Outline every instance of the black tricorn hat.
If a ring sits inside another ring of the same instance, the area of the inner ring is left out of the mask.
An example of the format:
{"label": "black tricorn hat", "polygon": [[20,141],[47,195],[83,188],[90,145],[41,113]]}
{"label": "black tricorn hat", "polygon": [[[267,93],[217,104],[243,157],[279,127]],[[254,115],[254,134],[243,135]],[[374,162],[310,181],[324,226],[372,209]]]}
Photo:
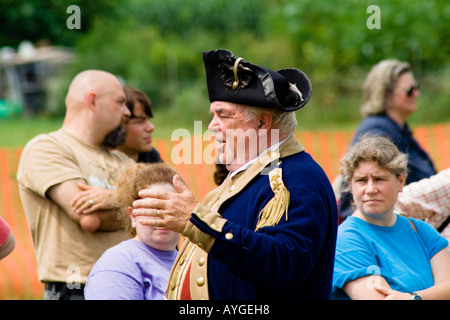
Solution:
{"label": "black tricorn hat", "polygon": [[233,55],[233,53],[227,50],[220,49],[202,53],[205,67],[208,92],[210,102],[217,101],[223,101],[235,103],[262,108],[269,108],[284,111],[294,111],[303,107],[308,101],[312,93],[312,89],[310,81],[306,75],[300,70],[293,68],[281,69],[276,72],[265,67],[255,65]]}

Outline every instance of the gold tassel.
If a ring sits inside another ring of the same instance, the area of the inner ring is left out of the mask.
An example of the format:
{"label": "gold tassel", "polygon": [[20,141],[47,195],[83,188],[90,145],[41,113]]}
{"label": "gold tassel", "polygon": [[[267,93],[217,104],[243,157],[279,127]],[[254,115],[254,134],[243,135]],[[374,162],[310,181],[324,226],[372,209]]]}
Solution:
{"label": "gold tassel", "polygon": [[270,185],[274,193],[274,196],[267,204],[259,214],[259,218],[256,227],[255,231],[256,231],[263,227],[268,226],[273,226],[279,223],[279,222],[285,213],[287,222],[288,218],[288,209],[290,201],[290,194],[284,185],[282,178],[282,168],[277,168],[269,172],[269,177]]}

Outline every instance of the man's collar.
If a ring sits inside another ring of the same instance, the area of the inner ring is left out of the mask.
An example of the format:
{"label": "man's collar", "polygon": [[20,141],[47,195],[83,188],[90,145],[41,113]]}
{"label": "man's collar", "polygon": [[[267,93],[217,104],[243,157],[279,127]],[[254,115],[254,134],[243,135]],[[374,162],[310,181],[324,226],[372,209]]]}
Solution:
{"label": "man's collar", "polygon": [[258,158],[263,152],[268,151],[274,151],[278,150],[281,144],[282,144],[290,138],[293,134],[292,134],[288,136],[288,137],[281,141],[271,146],[265,150],[260,153],[259,155],[248,162],[236,170],[230,173],[229,178],[230,178],[241,172],[245,170],[249,167],[255,162],[256,162]]}

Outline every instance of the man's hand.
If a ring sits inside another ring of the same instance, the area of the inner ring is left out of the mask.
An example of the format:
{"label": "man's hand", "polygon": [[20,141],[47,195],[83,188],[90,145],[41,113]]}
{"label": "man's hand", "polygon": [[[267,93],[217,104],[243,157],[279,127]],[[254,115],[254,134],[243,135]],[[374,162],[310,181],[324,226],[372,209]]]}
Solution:
{"label": "man's hand", "polygon": [[[173,184],[178,193],[165,191],[145,189],[139,192],[140,199],[133,202],[133,209],[132,214],[137,217],[138,221],[143,224],[156,227],[162,227],[177,232],[182,233],[188,222],[192,212],[198,202],[193,194],[176,174],[173,179]],[[154,219],[155,216],[160,219]]]}
{"label": "man's hand", "polygon": [[73,211],[78,214],[87,214],[92,213],[99,210],[110,210],[114,208],[114,196],[115,190],[92,186],[80,182],[77,187],[82,191],[77,193],[73,199],[72,198],[71,204]]}
{"label": "man's hand", "polygon": [[[69,180],[51,187],[47,192],[47,196],[64,210],[74,222],[79,224],[81,217],[86,214],[75,212],[73,207],[74,199],[79,199],[77,201],[81,201],[81,199],[78,195],[78,193],[85,193],[85,191],[80,191],[80,185],[85,185],[85,181],[80,179]],[[98,210],[94,212],[90,211],[89,214],[96,214],[100,220],[100,225],[96,223],[97,227],[84,228],[91,232],[98,230],[105,231],[115,231],[120,229],[124,226],[118,221],[116,211],[112,210]]]}

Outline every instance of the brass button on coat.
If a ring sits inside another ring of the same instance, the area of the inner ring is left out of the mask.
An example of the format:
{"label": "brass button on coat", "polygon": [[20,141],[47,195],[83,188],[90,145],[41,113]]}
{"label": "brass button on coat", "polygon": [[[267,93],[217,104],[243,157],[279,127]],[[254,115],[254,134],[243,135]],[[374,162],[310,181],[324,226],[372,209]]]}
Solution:
{"label": "brass button on coat", "polygon": [[200,287],[204,285],[205,283],[205,279],[203,277],[199,277],[196,281],[197,285]]}

